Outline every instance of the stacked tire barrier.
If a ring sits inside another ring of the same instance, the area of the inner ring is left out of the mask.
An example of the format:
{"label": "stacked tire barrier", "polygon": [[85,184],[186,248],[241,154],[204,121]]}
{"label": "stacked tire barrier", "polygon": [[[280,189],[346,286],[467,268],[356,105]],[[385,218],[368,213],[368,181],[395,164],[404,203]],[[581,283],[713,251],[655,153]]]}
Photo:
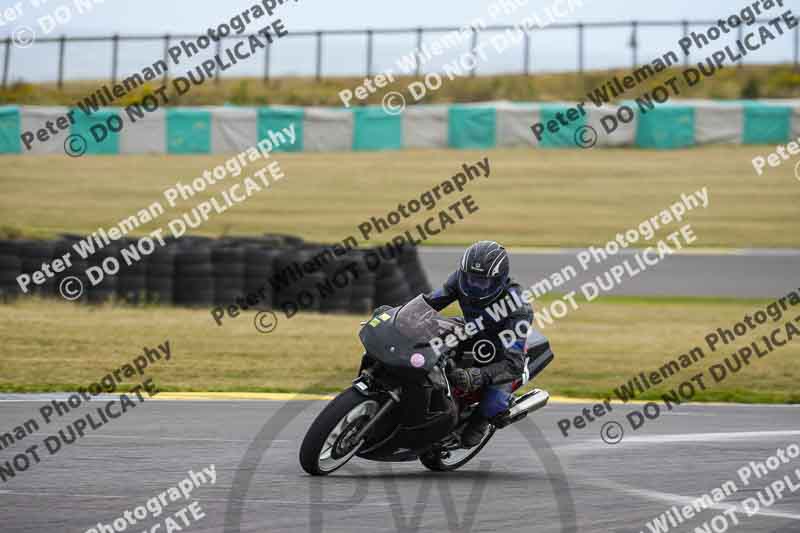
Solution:
{"label": "stacked tire barrier", "polygon": [[16,277],[22,270],[22,260],[20,252],[20,246],[14,241],[0,241],[0,295],[5,300],[12,294],[19,291],[16,281]]}
{"label": "stacked tire barrier", "polygon": [[[28,294],[58,297],[62,280],[68,277],[78,278],[85,289],[76,301],[90,303],[123,302],[129,304],[170,304],[192,307],[204,307],[236,305],[259,309],[278,309],[292,313],[299,311],[366,313],[381,305],[397,305],[431,289],[415,247],[386,245],[373,248],[349,248],[306,242],[294,236],[268,234],[261,237],[227,237],[219,239],[192,237],[168,240],[137,261],[123,255],[121,251],[135,246],[135,239],[121,239],[96,251],[86,259],[81,259],[73,245],[84,237],[65,233],[54,241],[0,240],[0,300],[7,301],[24,296],[16,280],[22,272],[30,275],[55,259],[70,253],[71,266],[40,284],[30,283]],[[119,264],[119,269],[103,268],[110,264]]]}

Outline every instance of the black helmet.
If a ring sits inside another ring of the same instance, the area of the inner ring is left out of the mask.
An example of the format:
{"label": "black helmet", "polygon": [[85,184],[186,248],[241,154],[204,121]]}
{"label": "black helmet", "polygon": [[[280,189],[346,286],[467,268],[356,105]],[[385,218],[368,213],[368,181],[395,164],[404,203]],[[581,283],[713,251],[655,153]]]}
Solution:
{"label": "black helmet", "polygon": [[465,252],[462,258],[458,275],[458,289],[466,298],[474,303],[488,303],[498,296],[508,285],[510,268],[508,255],[504,247],[493,241],[479,241],[470,246]]}

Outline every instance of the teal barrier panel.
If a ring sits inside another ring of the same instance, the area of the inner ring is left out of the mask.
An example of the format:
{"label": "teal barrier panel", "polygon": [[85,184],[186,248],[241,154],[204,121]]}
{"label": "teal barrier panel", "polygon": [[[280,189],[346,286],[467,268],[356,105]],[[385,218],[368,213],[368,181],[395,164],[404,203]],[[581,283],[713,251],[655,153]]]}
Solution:
{"label": "teal barrier panel", "polygon": [[[279,133],[284,136],[285,141],[275,148],[274,151],[279,152],[302,152],[304,145],[303,140],[304,108],[277,108],[265,107],[258,110],[257,127],[258,142],[264,139],[269,139],[273,144],[277,144],[270,137],[269,132],[272,131],[274,137]],[[296,138],[294,143],[291,143],[284,129],[288,130],[293,124]]]}
{"label": "teal barrier panel", "polygon": [[755,102],[745,102],[744,107],[743,144],[779,144],[787,142],[791,136],[791,124],[792,108],[783,106],[767,105]]}
{"label": "teal barrier panel", "polygon": [[652,108],[644,113],[640,110],[637,115],[636,146],[643,148],[666,149],[677,149],[695,145],[695,113],[694,108],[686,106],[671,105]]}
{"label": "teal barrier panel", "polygon": [[[104,109],[95,111],[88,115],[76,107],[73,111],[74,122],[71,127],[71,135],[81,135],[86,144],[85,154],[92,155],[114,155],[119,154],[119,133],[112,131],[112,127],[119,130],[123,125],[117,112]],[[115,116],[117,120],[111,118]]]}
{"label": "teal barrier panel", "polygon": [[400,115],[392,115],[384,111],[383,107],[373,106],[359,107],[353,110],[354,116],[353,150],[365,151],[372,150],[398,150],[402,148],[402,119]]}
{"label": "teal barrier panel", "polygon": [[448,111],[448,143],[451,148],[494,148],[496,144],[496,111],[493,107],[461,106],[456,105],[450,107]]}
{"label": "teal barrier panel", "polygon": [[[578,147],[575,141],[575,131],[586,124],[587,115],[578,115],[574,121],[570,121],[567,116],[567,112],[572,107],[547,104],[543,104],[540,108],[540,120],[545,126],[541,141],[539,141],[539,147],[546,148],[574,148]],[[558,131],[554,133],[547,129],[547,121],[554,120],[559,123],[559,127]],[[563,121],[568,122],[565,126],[558,120],[557,113],[561,113]],[[576,110],[575,113],[581,113]]]}
{"label": "teal barrier panel", "polygon": [[183,109],[167,108],[166,118],[167,122],[167,150],[169,154],[207,154],[211,152],[211,111],[187,108]]}
{"label": "teal barrier panel", "polygon": [[5,106],[0,108],[0,153],[14,153],[19,154],[22,150],[22,145],[20,137],[21,133],[20,116],[19,108],[16,106]]}

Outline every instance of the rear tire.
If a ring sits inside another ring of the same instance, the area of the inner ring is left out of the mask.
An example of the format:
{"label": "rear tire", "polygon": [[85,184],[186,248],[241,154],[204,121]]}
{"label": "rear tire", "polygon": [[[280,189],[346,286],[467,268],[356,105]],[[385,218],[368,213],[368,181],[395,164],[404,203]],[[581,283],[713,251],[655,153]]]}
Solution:
{"label": "rear tire", "polygon": [[491,425],[482,439],[477,445],[470,449],[464,450],[466,454],[463,458],[451,459],[446,459],[441,456],[441,453],[435,452],[430,452],[420,457],[420,462],[428,469],[439,472],[454,471],[466,464],[476,456],[489,441],[497,429]]}
{"label": "rear tire", "polygon": [[317,417],[308,430],[300,448],[299,457],[302,468],[311,475],[327,475],[344,466],[357,452],[362,446],[363,442],[346,445],[346,438],[348,434],[352,435],[374,416],[379,407],[378,402],[362,395],[351,388],[341,393],[328,404]]}

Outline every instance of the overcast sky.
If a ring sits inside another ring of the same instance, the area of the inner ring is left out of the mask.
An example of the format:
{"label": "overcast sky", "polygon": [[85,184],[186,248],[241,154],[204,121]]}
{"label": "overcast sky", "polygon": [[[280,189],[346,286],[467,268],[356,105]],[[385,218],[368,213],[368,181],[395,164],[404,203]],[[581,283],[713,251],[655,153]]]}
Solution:
{"label": "overcast sky", "polygon": [[[385,0],[300,0],[293,5],[280,7],[280,16],[297,29],[331,29],[377,27],[409,27],[463,24],[478,16],[485,16],[491,2],[484,0],[406,0],[402,2],[392,2]],[[254,0],[227,0],[223,2],[204,0],[100,0],[91,12],[77,17],[64,28],[67,34],[129,32],[176,33],[197,31],[255,3]],[[584,4],[569,21],[656,20],[709,19],[738,10],[748,3],[734,0],[570,0],[574,4]],[[48,2],[37,9],[31,6],[32,0],[22,0],[26,23],[35,22],[36,17],[49,12],[61,5],[74,5],[73,0],[38,0]],[[555,0],[531,0],[514,14],[498,16],[498,22],[511,23],[519,19],[517,15],[532,11],[542,11],[553,4]],[[784,6],[798,10],[798,0],[784,0]],[[1,0],[0,6],[16,5],[16,0]],[[567,5],[567,0],[561,0],[559,6]]]}
{"label": "overcast sky", "polygon": [[[21,18],[0,27],[3,37],[21,25],[29,26],[41,37],[44,33],[39,19],[62,6],[71,7],[72,19],[52,29],[48,35],[91,35],[120,33],[171,34],[200,32],[227,19],[254,4],[256,0],[106,0],[95,5],[91,12],[77,15],[74,0],[38,0],[47,4],[36,8],[31,4],[37,0],[19,0],[23,13]],[[532,0],[512,14],[496,13],[493,19],[488,10],[492,3],[485,0],[406,0],[402,3],[377,0],[301,0],[279,7],[275,17],[282,18],[290,32],[303,30],[457,26],[479,17],[493,24],[514,23],[533,13],[546,20],[545,10],[553,5],[554,0]],[[559,0],[561,10],[569,3],[576,7],[574,12],[558,22],[683,20],[708,20],[730,15],[748,4],[735,0]],[[551,30],[533,36],[531,62],[534,70],[573,70],[576,66],[577,49],[575,30]],[[594,29],[586,31],[586,67],[629,66],[631,54],[629,47],[630,29]],[[35,44],[25,50],[13,49],[10,72],[15,79],[53,79],[57,66],[56,45]],[[322,70],[332,74],[357,74],[364,69],[364,37],[326,38]],[[310,38],[283,39],[274,49],[273,73],[311,74],[314,70],[315,42]],[[110,46],[106,44],[75,44],[68,47],[66,65],[67,77],[98,77],[110,69]],[[647,60],[674,48],[681,29],[642,28],[639,35],[640,59]],[[381,69],[392,65],[397,56],[414,49],[414,36],[375,37],[375,67]],[[161,43],[122,44],[121,59],[123,71],[136,70],[160,56]],[[517,46],[478,68],[480,72],[510,72],[520,69],[523,49]],[[790,61],[793,54],[793,36],[787,36],[751,58],[755,61]],[[241,66],[232,75],[259,75],[261,62]],[[785,9],[773,9],[773,15],[792,7],[800,16],[800,0],[784,0]],[[17,0],[0,0],[0,7],[17,5]]]}

